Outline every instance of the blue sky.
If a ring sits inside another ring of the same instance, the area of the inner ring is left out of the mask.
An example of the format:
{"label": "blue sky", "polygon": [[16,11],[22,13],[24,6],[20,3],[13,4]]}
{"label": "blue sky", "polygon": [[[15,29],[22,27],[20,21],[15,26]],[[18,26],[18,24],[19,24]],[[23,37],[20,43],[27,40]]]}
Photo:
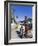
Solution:
{"label": "blue sky", "polygon": [[15,20],[19,21],[23,21],[25,16],[33,18],[32,17],[32,6],[15,6],[11,5],[11,11],[13,16],[13,7],[15,9],[14,14],[14,16],[18,16],[19,17]]}

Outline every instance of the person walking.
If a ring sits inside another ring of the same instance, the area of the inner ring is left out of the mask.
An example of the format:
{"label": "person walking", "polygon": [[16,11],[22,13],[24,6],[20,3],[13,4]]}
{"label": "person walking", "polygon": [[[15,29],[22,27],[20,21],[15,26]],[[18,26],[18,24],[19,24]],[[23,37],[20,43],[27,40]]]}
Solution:
{"label": "person walking", "polygon": [[21,26],[20,31],[20,37],[23,38],[23,26]]}

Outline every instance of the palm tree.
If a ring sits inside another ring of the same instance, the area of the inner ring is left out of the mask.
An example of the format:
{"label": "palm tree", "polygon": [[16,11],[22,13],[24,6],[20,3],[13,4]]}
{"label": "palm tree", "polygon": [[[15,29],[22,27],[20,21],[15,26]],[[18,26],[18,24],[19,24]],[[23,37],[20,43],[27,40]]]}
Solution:
{"label": "palm tree", "polygon": [[14,6],[13,9],[13,14],[11,11],[10,15],[11,13],[11,24],[13,20],[14,22],[15,23],[17,24],[16,19],[17,17],[18,19],[18,16],[14,16],[15,10]]}

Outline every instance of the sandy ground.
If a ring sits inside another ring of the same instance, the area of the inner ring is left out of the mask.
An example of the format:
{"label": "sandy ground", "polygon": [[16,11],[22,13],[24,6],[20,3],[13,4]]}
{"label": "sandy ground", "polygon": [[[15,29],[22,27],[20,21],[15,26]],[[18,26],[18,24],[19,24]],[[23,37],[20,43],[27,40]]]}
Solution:
{"label": "sandy ground", "polygon": [[11,38],[15,39],[13,38],[19,38],[17,33],[16,33],[15,29],[11,31]]}
{"label": "sandy ground", "polygon": [[[15,32],[18,30],[14,29],[11,29],[11,37],[12,39],[19,38],[18,34]],[[30,34],[32,33],[28,32],[28,35],[32,35]],[[32,30],[28,30],[30,31]]]}
{"label": "sandy ground", "polygon": [[[11,24],[11,38],[16,39],[14,38],[19,38],[18,33],[17,35],[16,31],[20,31],[18,27],[18,29],[16,29],[16,24]],[[32,34],[31,31],[33,30],[28,30],[28,34],[26,35],[31,35]],[[25,29],[24,26],[23,28]],[[20,27],[20,26],[19,25],[19,27]]]}

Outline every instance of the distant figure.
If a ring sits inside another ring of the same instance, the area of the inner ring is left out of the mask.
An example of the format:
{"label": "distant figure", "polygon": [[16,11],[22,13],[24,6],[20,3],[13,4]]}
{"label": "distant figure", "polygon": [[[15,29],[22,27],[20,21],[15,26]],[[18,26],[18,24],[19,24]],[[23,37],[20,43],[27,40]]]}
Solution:
{"label": "distant figure", "polygon": [[27,34],[28,28],[27,24],[25,24],[25,37],[27,37]]}
{"label": "distant figure", "polygon": [[20,31],[20,38],[23,38],[23,26],[21,26]]}
{"label": "distant figure", "polygon": [[25,16],[24,24],[25,28],[25,35],[23,36],[27,37],[28,26],[27,21],[27,16]]}

